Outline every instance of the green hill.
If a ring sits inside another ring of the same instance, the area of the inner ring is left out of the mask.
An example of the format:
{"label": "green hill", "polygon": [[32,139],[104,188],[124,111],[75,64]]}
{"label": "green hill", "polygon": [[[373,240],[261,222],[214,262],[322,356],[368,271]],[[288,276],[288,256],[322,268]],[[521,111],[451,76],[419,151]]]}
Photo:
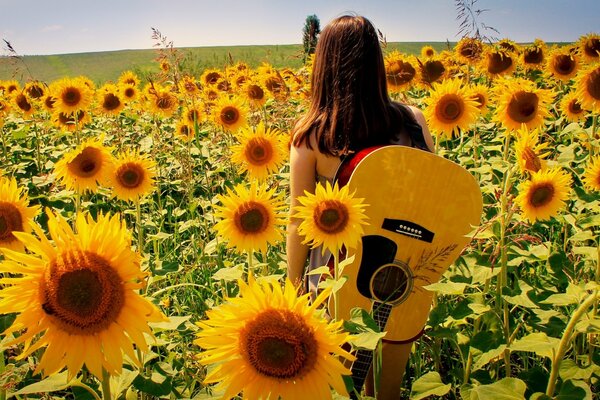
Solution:
{"label": "green hill", "polygon": [[[156,60],[160,50],[154,49],[129,50],[52,55],[24,56],[19,58],[9,57],[0,57],[0,80],[16,79],[23,83],[33,79],[49,83],[62,77],[85,75],[98,84],[116,80],[123,71],[132,70],[142,77],[159,70]],[[207,68],[221,68],[232,62],[245,62],[254,68],[265,62],[277,68],[286,67],[297,68],[302,65],[302,46],[298,44],[286,45],[235,46],[180,48],[176,49],[180,57],[180,65],[185,72],[197,76]],[[437,50],[446,49],[448,45],[444,42],[427,43],[421,42],[403,42],[401,43],[388,43],[386,51],[397,50],[410,54],[419,54],[422,47],[430,44]]]}

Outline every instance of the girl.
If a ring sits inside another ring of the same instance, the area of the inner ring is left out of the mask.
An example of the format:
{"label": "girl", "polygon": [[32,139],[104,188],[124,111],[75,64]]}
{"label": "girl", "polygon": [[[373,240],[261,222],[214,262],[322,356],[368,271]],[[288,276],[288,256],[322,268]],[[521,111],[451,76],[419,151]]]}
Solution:
{"label": "girl", "polygon": [[[292,132],[292,144],[290,152],[290,184],[292,209],[299,204],[297,199],[306,191],[314,193],[317,182],[332,181],[343,157],[370,146],[392,144],[411,146],[432,152],[433,142],[422,113],[418,109],[392,101],[388,94],[383,57],[377,33],[370,21],[361,16],[344,15],[330,22],[322,31],[316,48],[311,85],[312,97],[308,112],[298,120]],[[381,381],[381,389],[378,394],[379,399],[398,399],[403,372],[410,353],[411,343],[390,343],[384,341]],[[293,217],[288,225],[287,247],[288,277],[300,287],[304,287],[303,279],[306,261],[309,256],[309,247],[301,243],[303,239],[298,233],[299,220]],[[323,259],[320,249],[315,249],[310,256],[309,268],[315,268],[326,264],[327,253]],[[308,290],[315,291],[317,282],[311,282]]]}

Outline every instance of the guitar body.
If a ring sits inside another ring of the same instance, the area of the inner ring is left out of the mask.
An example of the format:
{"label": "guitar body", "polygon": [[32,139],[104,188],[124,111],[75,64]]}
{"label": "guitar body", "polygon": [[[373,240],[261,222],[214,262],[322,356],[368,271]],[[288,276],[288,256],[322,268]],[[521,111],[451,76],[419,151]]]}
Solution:
{"label": "guitar body", "polygon": [[345,267],[342,274],[348,278],[338,293],[338,319],[349,319],[351,310],[356,307],[368,310],[385,306],[385,338],[394,341],[407,341],[418,336],[427,322],[433,294],[422,287],[438,281],[447,268],[454,262],[471,238],[466,235],[479,225],[482,209],[482,197],[478,183],[468,171],[456,163],[434,154],[410,147],[392,145],[361,150],[350,163],[342,164],[336,178],[340,185],[347,184],[356,198],[364,198],[369,223],[357,249],[350,249],[348,255],[355,255],[354,262]]}

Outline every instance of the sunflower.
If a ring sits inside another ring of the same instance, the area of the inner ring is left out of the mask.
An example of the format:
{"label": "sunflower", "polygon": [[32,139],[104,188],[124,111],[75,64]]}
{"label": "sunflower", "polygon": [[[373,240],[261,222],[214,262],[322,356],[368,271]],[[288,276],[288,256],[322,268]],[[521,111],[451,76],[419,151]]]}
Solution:
{"label": "sunflower", "polygon": [[196,81],[194,77],[186,75],[179,81],[178,86],[179,92],[189,97],[197,97],[200,93],[200,83]]}
{"label": "sunflower", "polygon": [[600,35],[595,33],[591,33],[586,35],[582,35],[577,42],[578,44],[580,54],[583,56],[585,61],[589,63],[595,62],[600,60]]}
{"label": "sunflower", "polygon": [[125,83],[119,83],[119,90],[124,102],[128,104],[135,101],[139,98],[140,94],[138,87],[136,85]]}
{"label": "sunflower", "polygon": [[400,92],[403,90],[409,89],[418,79],[418,65],[416,60],[412,57],[406,56],[396,50],[385,56],[384,62],[386,75],[386,79],[388,87],[391,92]]}
{"label": "sunflower", "polygon": [[13,92],[13,104],[17,107],[13,107],[17,110],[22,114],[24,118],[28,118],[33,114],[35,110],[33,105],[29,98],[25,94],[21,92]]}
{"label": "sunflower", "polygon": [[515,78],[511,79],[504,79],[496,84],[493,90],[496,100],[497,108],[494,116],[494,120],[502,124],[503,127],[509,131],[520,129],[522,124],[526,125],[528,129],[534,129],[543,125],[545,119],[549,114],[549,107],[553,100],[554,94],[550,89],[538,89],[533,81],[522,78]]}
{"label": "sunflower", "polygon": [[434,84],[429,96],[426,100],[427,108],[423,111],[431,128],[438,133],[443,133],[450,138],[460,129],[468,129],[471,124],[474,123],[480,110],[477,107],[478,103],[470,96],[467,89],[462,86],[462,80],[453,78]]}
{"label": "sunflower", "polygon": [[479,67],[489,78],[495,78],[504,75],[509,75],[513,73],[516,67],[516,61],[513,57],[512,53],[503,49],[491,47],[486,47],[479,63]]}
{"label": "sunflower", "polygon": [[546,44],[540,39],[535,39],[534,43],[524,47],[522,54],[522,64],[526,70],[542,70],[543,68],[546,56]]}
{"label": "sunflower", "polygon": [[94,92],[89,81],[83,78],[64,78],[52,83],[50,89],[52,96],[56,98],[56,101],[54,107],[65,114],[70,114],[82,110],[86,111],[93,99]]}
{"label": "sunflower", "polygon": [[156,175],[156,165],[155,161],[146,156],[138,154],[137,152],[131,150],[122,153],[116,157],[108,180],[113,190],[114,196],[125,201],[136,201],[148,194],[154,189],[154,179]]}
{"label": "sunflower", "polygon": [[600,191],[600,156],[595,156],[589,160],[584,172],[583,183],[584,181],[585,186],[591,190]]}
{"label": "sunflower", "polygon": [[580,71],[575,79],[575,86],[577,95],[580,100],[582,107],[587,110],[594,111],[600,111],[600,63],[596,63],[588,66]]}
{"label": "sunflower", "polygon": [[426,45],[422,47],[420,53],[422,57],[427,58],[433,57],[436,55],[436,51],[435,50],[432,46],[428,45]]}
{"label": "sunflower", "polygon": [[489,104],[489,90],[488,86],[478,83],[480,84],[472,84],[468,86],[467,91],[467,96],[471,98],[476,101],[476,105],[480,112],[480,113],[485,114],[488,108]]}
{"label": "sunflower", "polygon": [[260,83],[252,81],[248,81],[242,86],[241,91],[248,101],[251,107],[255,108],[259,108],[263,106],[266,102],[267,98],[267,94],[266,90]]}
{"label": "sunflower", "polygon": [[187,142],[191,140],[195,137],[195,129],[194,125],[184,120],[180,120],[177,124],[175,130],[176,135],[180,138]]}
{"label": "sunflower", "polygon": [[97,190],[99,184],[106,184],[108,180],[108,176],[114,159],[110,153],[111,149],[102,145],[101,140],[95,139],[88,139],[75,149],[65,154],[55,165],[54,170],[56,175],[65,185],[70,190],[74,190],[79,193],[89,190],[93,192]]}
{"label": "sunflower", "polygon": [[548,143],[539,143],[539,133],[537,129],[530,131],[524,126],[523,128],[517,131],[515,145],[515,154],[521,173],[525,174],[527,172],[534,173],[545,168],[545,163],[544,159],[549,155],[545,151],[548,147]]}
{"label": "sunflower", "polygon": [[434,83],[443,81],[448,75],[448,71],[441,58],[432,56],[432,57],[427,58],[422,62],[419,60],[420,83],[426,88],[430,88]]}
{"label": "sunflower", "polygon": [[12,107],[11,106],[10,102],[0,97],[0,117],[6,117],[9,113]]}
{"label": "sunflower", "polygon": [[167,87],[162,87],[156,84],[148,84],[145,89],[145,97],[151,111],[164,117],[170,117],[177,109],[179,105],[179,100],[171,90]]}
{"label": "sunflower", "polygon": [[0,314],[19,313],[14,322],[4,333],[8,337],[17,332],[22,333],[6,345],[24,343],[24,349],[19,358],[24,359],[41,348],[46,347],[35,371],[49,376],[67,367],[69,378],[75,377],[84,364],[91,373],[100,379],[104,370],[113,376],[122,372],[123,352],[141,368],[134,346],[143,354],[149,350],[145,335],[153,336],[147,323],[167,320],[152,303],[138,294],[145,276],[140,270],[140,256],[131,250],[131,236],[118,216],[111,217],[100,214],[96,222],[88,215],[79,214],[75,222],[76,234],[62,216],[47,212],[50,241],[39,227],[34,226],[35,234],[17,233],[17,238],[28,248],[29,254],[5,251],[5,261],[0,264],[0,272],[21,275],[2,279],[3,288],[0,292]]}
{"label": "sunflower", "polygon": [[577,74],[579,66],[579,56],[571,52],[569,46],[564,46],[562,47],[556,47],[551,50],[547,59],[545,70],[546,74],[562,81],[567,82]]}
{"label": "sunflower", "polygon": [[261,122],[255,129],[250,128],[242,129],[238,135],[239,145],[231,146],[232,154],[231,161],[239,166],[242,173],[248,171],[251,176],[260,180],[264,180],[270,175],[278,172],[280,168],[287,159],[287,138],[279,131],[275,129],[269,129]]}
{"label": "sunflower", "polygon": [[47,90],[46,86],[43,82],[35,81],[30,82],[26,83],[24,90],[28,97],[28,98],[36,100],[42,98],[45,94]]}
{"label": "sunflower", "polygon": [[182,112],[182,117],[185,122],[189,125],[193,127],[196,125],[200,125],[205,119],[205,113],[202,107],[198,105],[194,106],[185,106]]}
{"label": "sunflower", "polygon": [[570,175],[559,168],[552,168],[554,169],[541,170],[532,174],[530,179],[524,182],[519,185],[519,193],[515,200],[522,211],[524,218],[532,223],[538,220],[547,220],[558,214],[564,207],[570,192],[571,179]]}
{"label": "sunflower", "polygon": [[4,94],[7,95],[14,94],[14,92],[18,92],[21,91],[21,87],[18,81],[14,80],[10,80],[8,81],[4,81],[3,85],[4,87]]}
{"label": "sunflower", "polygon": [[227,241],[229,246],[248,252],[258,250],[266,253],[268,243],[275,244],[282,239],[282,226],[286,222],[281,213],[284,203],[280,195],[275,196],[275,189],[268,190],[266,185],[261,185],[253,181],[249,189],[240,183],[232,190],[228,190],[227,194],[216,196],[222,205],[215,206],[215,216],[222,219],[215,226],[216,231]]}
{"label": "sunflower", "polygon": [[58,110],[55,110],[52,115],[52,121],[55,126],[63,130],[72,132],[76,130],[78,126],[85,125],[91,121],[91,116],[87,111],[81,110],[71,114],[71,113],[68,114]]}
{"label": "sunflower", "polygon": [[200,80],[203,85],[207,85],[211,86],[217,84],[218,80],[224,77],[224,74],[220,71],[219,70],[210,68],[211,69],[206,69],[202,74],[200,78]]}
{"label": "sunflower", "polygon": [[56,98],[50,94],[47,94],[43,97],[42,102],[43,106],[45,110],[49,113],[53,113],[55,109],[54,106],[56,102]]}
{"label": "sunflower", "polygon": [[587,117],[588,113],[582,108],[579,98],[576,92],[570,92],[564,95],[559,104],[559,108],[560,114],[564,116],[567,121],[572,122],[577,122],[584,121]]}
{"label": "sunflower", "polygon": [[274,98],[279,99],[284,99],[288,96],[290,91],[284,79],[276,72],[272,72],[274,73],[265,74],[262,81],[264,86]]}
{"label": "sunflower", "polygon": [[246,125],[246,117],[248,113],[248,110],[243,101],[240,97],[235,97],[229,98],[228,95],[220,98],[212,108],[212,114],[214,122],[219,126],[228,131],[234,132]]}
{"label": "sunflower", "polygon": [[471,65],[477,64],[481,58],[484,48],[483,43],[478,39],[474,38],[464,37],[456,44],[454,48],[457,58],[463,63]]}
{"label": "sunflower", "polygon": [[224,390],[223,397],[227,399],[235,397],[242,391],[244,399],[332,399],[331,387],[341,395],[348,395],[342,376],[351,372],[341,363],[345,360],[354,360],[353,356],[340,347],[348,340],[348,334],[341,331],[342,321],[328,323],[324,317],[322,311],[317,309],[328,297],[331,289],[324,290],[309,306],[309,294],[298,297],[294,285],[287,279],[283,290],[279,284],[258,284],[250,274],[248,284],[239,280],[240,295],[207,312],[208,319],[197,323],[202,329],[194,343],[205,349],[199,355],[201,364],[217,364],[206,377],[205,383],[218,383],[216,390]]}
{"label": "sunflower", "polygon": [[510,52],[518,54],[522,51],[521,47],[514,41],[510,39],[506,38],[504,38],[497,42],[496,45],[500,48]]}
{"label": "sunflower", "polygon": [[133,72],[129,70],[127,70],[120,75],[118,79],[118,84],[130,85],[133,86],[139,86],[140,82],[140,80],[138,76]]}
{"label": "sunflower", "polygon": [[29,206],[29,200],[23,188],[18,187],[15,178],[0,177],[0,249],[5,248],[11,249],[19,251],[23,251],[23,244],[15,237],[14,232],[31,232],[34,219],[39,212],[39,206]]}
{"label": "sunflower", "polygon": [[106,84],[97,90],[96,94],[97,98],[98,110],[104,114],[109,115],[118,115],[124,107],[124,103],[121,97],[121,93],[118,86],[114,84]]}
{"label": "sunflower", "polygon": [[367,207],[362,198],[353,198],[354,194],[349,193],[349,189],[347,185],[340,189],[336,183],[332,186],[328,181],[325,187],[318,182],[314,194],[307,192],[298,198],[299,205],[294,207],[292,217],[302,220],[297,230],[304,238],[303,244],[308,244],[313,248],[323,245],[322,252],[329,250],[334,255],[344,246],[351,249],[355,247],[364,231],[363,227],[366,223],[367,217],[363,210]]}

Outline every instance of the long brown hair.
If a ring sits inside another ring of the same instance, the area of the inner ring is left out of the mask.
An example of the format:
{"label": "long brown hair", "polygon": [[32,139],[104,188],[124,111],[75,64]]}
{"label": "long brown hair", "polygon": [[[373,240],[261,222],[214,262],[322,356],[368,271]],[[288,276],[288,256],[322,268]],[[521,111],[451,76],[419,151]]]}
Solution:
{"label": "long brown hair", "polygon": [[316,135],[318,148],[321,153],[339,156],[373,145],[389,144],[397,139],[406,123],[417,124],[411,111],[398,103],[392,102],[388,95],[385,70],[382,52],[376,30],[370,21],[362,16],[345,15],[335,19],[326,26],[321,33],[317,44],[311,82],[312,95],[310,108],[304,116],[300,118],[294,129],[292,142],[295,147],[305,142],[310,149],[310,135]]}

